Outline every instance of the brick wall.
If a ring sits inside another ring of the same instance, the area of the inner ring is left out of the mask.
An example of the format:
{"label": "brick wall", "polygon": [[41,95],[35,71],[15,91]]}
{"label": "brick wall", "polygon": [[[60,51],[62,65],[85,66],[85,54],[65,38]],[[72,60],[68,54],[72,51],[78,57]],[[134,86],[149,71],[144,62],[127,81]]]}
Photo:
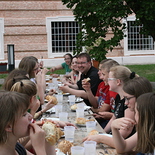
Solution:
{"label": "brick wall", "polygon": [[[33,0],[35,1],[27,0],[20,0],[16,1],[12,0],[12,1],[7,0],[5,1],[0,1],[0,18],[4,18],[4,29],[5,33],[4,34],[4,41],[5,59],[7,59],[7,44],[14,44],[15,48],[15,58],[16,60],[20,60],[23,56],[33,55],[39,58],[42,56],[46,59],[48,58],[47,47],[47,43],[46,22],[46,17],[67,16],[72,16],[72,11],[68,9],[63,5],[61,1],[57,0],[45,0],[39,1]],[[123,56],[122,47],[117,47],[117,48],[113,50],[116,52],[108,52],[110,53],[106,56]]]}

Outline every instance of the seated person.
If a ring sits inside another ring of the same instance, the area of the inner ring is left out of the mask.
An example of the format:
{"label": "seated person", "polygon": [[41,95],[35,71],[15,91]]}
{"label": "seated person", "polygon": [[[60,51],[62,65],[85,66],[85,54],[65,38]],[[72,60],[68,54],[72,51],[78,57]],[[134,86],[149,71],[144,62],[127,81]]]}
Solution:
{"label": "seated person", "polygon": [[82,53],[77,56],[77,62],[78,68],[81,73],[81,77],[79,81],[78,80],[77,84],[72,85],[68,86],[67,85],[59,87],[59,89],[63,91],[64,93],[68,93],[78,96],[76,97],[80,97],[83,98],[85,103],[87,104],[85,105],[91,106],[91,104],[89,102],[87,94],[82,86],[82,80],[87,79],[85,78],[90,78],[91,90],[94,95],[96,94],[97,88],[99,84],[102,81],[99,78],[98,73],[97,75],[98,70],[94,67],[92,65],[90,55],[87,53]]}

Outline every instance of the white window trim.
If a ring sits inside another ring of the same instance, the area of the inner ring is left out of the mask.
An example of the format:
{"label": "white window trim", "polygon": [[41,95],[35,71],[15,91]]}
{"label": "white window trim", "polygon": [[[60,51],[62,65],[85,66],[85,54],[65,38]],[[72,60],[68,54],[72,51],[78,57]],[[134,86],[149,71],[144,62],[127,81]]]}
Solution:
{"label": "white window trim", "polygon": [[0,18],[0,60],[3,60],[4,58],[4,18]]}
{"label": "white window trim", "polygon": [[[61,57],[63,56],[62,53],[52,53],[52,47],[51,32],[51,21],[75,21],[75,17],[73,16],[59,16],[57,17],[47,17],[46,20],[46,24],[47,38],[48,53],[48,58]],[[72,52],[71,54],[73,54]]]}
{"label": "white window trim", "polygon": [[[125,37],[124,38],[124,56],[136,55],[151,54],[155,54],[155,49],[153,50],[147,50],[147,53],[146,50],[133,51],[129,51],[128,48],[128,41],[127,30],[123,33],[127,36]],[[126,18],[128,19],[123,19],[123,23],[127,24],[127,21],[135,21],[136,19],[136,17],[134,16],[130,16],[128,17]]]}

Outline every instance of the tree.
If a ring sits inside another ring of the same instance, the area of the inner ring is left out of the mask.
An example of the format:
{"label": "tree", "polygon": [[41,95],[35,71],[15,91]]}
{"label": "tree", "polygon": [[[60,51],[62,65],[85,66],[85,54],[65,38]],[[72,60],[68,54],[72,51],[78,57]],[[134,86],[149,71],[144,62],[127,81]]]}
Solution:
{"label": "tree", "polygon": [[[76,21],[80,24],[81,28],[82,31],[78,34],[77,38],[77,42],[76,46],[77,46],[75,53],[77,54],[81,52],[82,48],[82,46],[87,47],[89,47],[90,51],[89,52],[92,57],[99,61],[103,60],[108,50],[112,50],[114,47],[119,45],[124,36],[124,31],[126,28],[126,24],[122,23],[122,19],[127,17],[134,12],[139,20],[138,20],[137,24],[142,24],[144,25],[144,29],[143,33],[145,33],[151,35],[154,39],[155,37],[155,20],[153,19],[155,16],[155,1],[153,0],[127,0],[126,2],[121,0],[62,0],[63,4],[67,6],[68,8],[73,9],[73,13],[75,16]],[[153,34],[152,30],[154,30]],[[110,33],[110,38],[109,36]]]}

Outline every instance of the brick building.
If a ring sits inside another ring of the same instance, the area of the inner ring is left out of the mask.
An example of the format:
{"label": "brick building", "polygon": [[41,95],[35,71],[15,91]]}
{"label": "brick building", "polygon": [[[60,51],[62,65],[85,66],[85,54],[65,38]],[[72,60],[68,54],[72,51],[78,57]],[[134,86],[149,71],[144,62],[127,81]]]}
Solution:
{"label": "brick building", "polygon": [[[16,65],[17,66],[22,57],[32,55],[39,59],[43,56],[44,61],[46,66],[52,66],[56,63],[63,62],[63,55],[68,52],[72,52],[75,47],[74,45],[75,41],[75,35],[79,31],[77,23],[74,21],[74,17],[71,10],[65,7],[60,0],[42,0],[38,1],[24,0],[15,0],[9,1],[9,0],[0,1],[0,61],[7,61],[7,44],[14,44]],[[148,39],[141,36],[138,36],[135,43],[133,36],[139,32],[134,28],[127,31],[130,37],[126,38],[121,42],[121,46],[117,47],[111,52],[107,53],[107,57],[111,57],[124,64],[125,63],[147,63],[146,56],[149,60],[149,63],[153,63],[155,51],[153,42],[149,37]],[[131,24],[131,27],[133,27],[134,16],[130,16],[128,20],[127,24]],[[143,42],[138,40],[139,37],[145,41]],[[145,44],[142,48],[139,46]]]}

